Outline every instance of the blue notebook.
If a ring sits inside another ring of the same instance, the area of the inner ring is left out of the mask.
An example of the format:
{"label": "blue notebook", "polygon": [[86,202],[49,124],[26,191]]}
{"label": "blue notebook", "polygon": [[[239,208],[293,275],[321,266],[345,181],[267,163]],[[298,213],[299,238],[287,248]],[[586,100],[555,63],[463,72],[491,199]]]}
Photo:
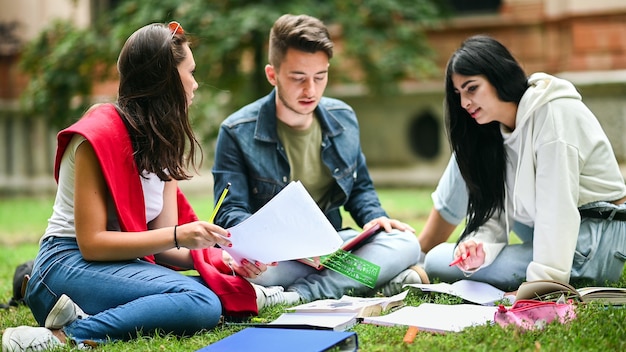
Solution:
{"label": "blue notebook", "polygon": [[254,328],[250,327],[229,336],[197,351],[198,352],[238,352],[243,351],[266,352],[319,352],[331,350],[341,352],[356,352],[358,349],[358,340],[356,332],[321,330],[297,329],[267,328]]}

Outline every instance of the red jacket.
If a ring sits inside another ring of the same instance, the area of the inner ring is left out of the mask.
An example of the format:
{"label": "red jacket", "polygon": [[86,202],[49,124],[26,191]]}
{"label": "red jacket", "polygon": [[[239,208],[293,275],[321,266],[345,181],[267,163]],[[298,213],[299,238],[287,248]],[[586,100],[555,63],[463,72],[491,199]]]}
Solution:
{"label": "red jacket", "polygon": [[[102,104],[92,109],[77,122],[57,135],[58,144],[55,162],[55,178],[58,183],[60,162],[65,150],[73,135],[77,133],[83,136],[90,142],[99,160],[105,180],[115,205],[121,230],[127,232],[135,232],[147,230],[143,192],[138,170],[133,158],[133,150],[128,132],[114,105],[110,104]],[[223,306],[223,312],[225,316],[242,317],[258,314],[255,292],[250,283],[242,277],[232,275],[232,270],[222,261],[222,249],[213,247],[191,251],[194,266],[211,290],[217,294]],[[183,193],[178,189],[178,225],[199,220]],[[154,256],[144,258],[154,264]]]}

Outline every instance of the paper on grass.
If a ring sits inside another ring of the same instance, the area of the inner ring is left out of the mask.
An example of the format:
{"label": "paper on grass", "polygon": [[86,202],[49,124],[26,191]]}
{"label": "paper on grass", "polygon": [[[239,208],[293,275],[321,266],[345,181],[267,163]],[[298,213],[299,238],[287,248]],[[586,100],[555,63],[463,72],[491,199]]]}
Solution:
{"label": "paper on grass", "polygon": [[363,323],[388,326],[404,325],[405,326],[415,326],[424,331],[444,333],[445,332],[457,332],[471,326],[485,325],[493,321],[497,307],[468,304],[460,304],[454,305],[427,303],[423,303],[418,306],[407,306],[389,314],[380,316],[364,318]]}
{"label": "paper on grass", "polygon": [[487,283],[470,280],[460,280],[452,284],[447,283],[427,284],[406,284],[404,287],[408,286],[417,288],[423,291],[427,291],[450,294],[461,298],[467,301],[483,305],[494,305],[496,301],[502,300],[506,298],[510,301],[514,301],[514,297],[506,296],[505,292]]}
{"label": "paper on grass", "polygon": [[289,184],[259,210],[244,221],[228,229],[231,235],[229,239],[233,247],[223,247],[239,264],[243,258],[267,263],[326,255],[335,252],[343,242],[340,236],[301,183],[297,181]]}

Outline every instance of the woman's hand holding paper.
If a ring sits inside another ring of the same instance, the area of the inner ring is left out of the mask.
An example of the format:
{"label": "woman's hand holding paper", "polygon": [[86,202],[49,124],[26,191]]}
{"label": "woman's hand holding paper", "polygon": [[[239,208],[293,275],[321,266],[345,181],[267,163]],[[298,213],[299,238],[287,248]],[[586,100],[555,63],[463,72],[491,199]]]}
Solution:
{"label": "woman's hand holding paper", "polygon": [[266,264],[253,260],[243,259],[239,265],[226,251],[223,251],[223,259],[226,264],[233,270],[233,274],[236,274],[245,278],[256,278],[261,275],[267,270],[268,266],[275,266],[279,264],[276,262]]}
{"label": "woman's hand holding paper", "polygon": [[385,217],[380,217],[370,221],[363,226],[363,230],[365,231],[375,225],[380,223],[381,228],[385,230],[385,232],[391,232],[393,228],[403,231],[409,231],[415,233],[415,229],[409,225],[398,220]]}

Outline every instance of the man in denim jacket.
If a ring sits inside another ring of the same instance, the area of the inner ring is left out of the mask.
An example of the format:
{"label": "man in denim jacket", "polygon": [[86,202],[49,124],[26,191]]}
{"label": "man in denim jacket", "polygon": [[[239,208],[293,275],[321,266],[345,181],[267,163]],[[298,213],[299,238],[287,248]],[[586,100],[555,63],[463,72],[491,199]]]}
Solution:
{"label": "man in denim jacket", "polygon": [[214,223],[227,228],[240,223],[265,204],[291,181],[300,180],[345,242],[359,233],[351,228],[342,230],[341,205],[350,213],[357,224],[366,229],[378,223],[384,229],[352,253],[381,267],[375,290],[331,270],[320,271],[296,261],[288,261],[269,267],[263,275],[251,279],[259,295],[259,288],[269,301],[288,304],[325,298],[339,298],[343,295],[371,295],[380,290],[387,295],[398,293],[405,283],[428,282],[427,276],[416,264],[420,254],[420,247],[413,230],[409,225],[389,218],[382,208],[367,169],[365,158],[360,148],[358,120],[351,107],[339,100],[322,97],[327,84],[329,61],[332,56],[333,44],[323,23],[317,19],[309,16],[284,15],[276,21],[270,33],[269,65],[265,69],[268,80],[275,88],[270,94],[242,108],[230,116],[222,123],[217,141],[215,161],[213,169],[215,195],[219,196],[228,182],[232,184]]}

